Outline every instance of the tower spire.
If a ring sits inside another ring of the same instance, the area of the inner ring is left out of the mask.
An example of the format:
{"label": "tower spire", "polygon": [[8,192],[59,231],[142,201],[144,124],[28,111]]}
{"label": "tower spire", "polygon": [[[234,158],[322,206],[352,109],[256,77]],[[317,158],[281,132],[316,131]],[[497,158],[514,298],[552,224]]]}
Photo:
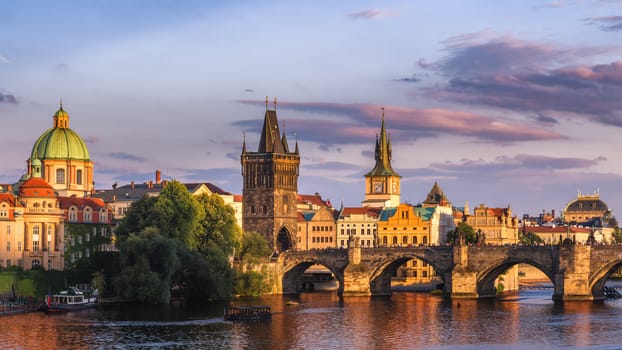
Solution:
{"label": "tower spire", "polygon": [[376,136],[375,155],[376,164],[374,168],[368,175],[391,175],[400,176],[392,169],[391,162],[391,147],[390,140],[387,136],[387,133],[385,127],[385,110],[383,106],[381,109],[381,127],[380,134]]}

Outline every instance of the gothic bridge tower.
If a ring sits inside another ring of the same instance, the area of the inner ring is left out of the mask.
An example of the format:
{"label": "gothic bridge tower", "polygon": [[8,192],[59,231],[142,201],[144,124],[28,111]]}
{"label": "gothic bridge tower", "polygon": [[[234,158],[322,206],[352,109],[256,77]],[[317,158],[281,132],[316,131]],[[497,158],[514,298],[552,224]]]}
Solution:
{"label": "gothic bridge tower", "polygon": [[272,249],[276,251],[294,250],[296,246],[297,216],[297,183],[299,172],[300,158],[297,140],[294,152],[290,152],[285,134],[280,132],[277,119],[276,108],[276,97],[274,101],[274,110],[268,110],[268,101],[266,97],[266,109],[262,131],[257,152],[247,152],[246,147],[246,140],[244,140],[241,156],[241,162],[243,182],[243,230],[247,232],[252,231],[257,231],[268,241]]}
{"label": "gothic bridge tower", "polygon": [[392,150],[390,138],[388,137],[385,129],[384,114],[384,108],[382,108],[382,118],[380,134],[376,136],[375,151],[375,166],[369,173],[365,174],[366,182],[365,200],[361,203],[363,207],[397,207],[400,203],[400,184],[401,176],[391,167],[392,154]]}

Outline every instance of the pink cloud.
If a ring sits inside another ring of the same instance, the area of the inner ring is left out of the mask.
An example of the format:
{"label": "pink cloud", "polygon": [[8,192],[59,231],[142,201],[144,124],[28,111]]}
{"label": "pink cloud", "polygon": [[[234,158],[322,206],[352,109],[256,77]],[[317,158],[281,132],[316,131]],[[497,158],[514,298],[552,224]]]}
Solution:
{"label": "pink cloud", "polygon": [[349,13],[348,16],[351,19],[381,19],[387,17],[391,15],[391,13],[387,11],[376,9],[369,9],[360,11],[357,12]]}

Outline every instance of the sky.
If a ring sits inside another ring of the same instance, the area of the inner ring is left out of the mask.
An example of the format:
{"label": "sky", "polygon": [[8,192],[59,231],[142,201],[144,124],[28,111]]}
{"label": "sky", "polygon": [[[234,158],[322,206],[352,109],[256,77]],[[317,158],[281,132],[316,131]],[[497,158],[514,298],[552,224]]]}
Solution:
{"label": "sky", "polygon": [[622,214],[622,0],[394,1],[62,1],[3,1],[0,10],[0,183],[15,183],[23,173],[35,139],[50,127],[61,98],[70,118],[70,127],[86,141],[94,164],[96,189],[155,179],[155,169],[161,169],[164,178],[190,182],[210,182],[232,193],[241,193],[240,151],[245,136],[249,151],[257,148],[267,99],[277,98],[277,115],[291,145],[297,138],[301,155],[299,194],[319,193],[335,205],[359,206],[365,194],[364,174],[373,168],[374,140],[380,128],[382,110],[393,147],[392,167],[402,176],[401,201],[416,204],[423,201],[436,180],[454,206],[511,207],[516,216],[561,210],[579,194],[599,193],[616,216]]}

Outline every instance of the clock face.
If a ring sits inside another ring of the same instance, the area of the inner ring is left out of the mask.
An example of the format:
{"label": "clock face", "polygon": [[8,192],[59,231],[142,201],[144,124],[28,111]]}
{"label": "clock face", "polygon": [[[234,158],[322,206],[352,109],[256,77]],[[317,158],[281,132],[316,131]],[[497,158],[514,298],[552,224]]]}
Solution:
{"label": "clock face", "polygon": [[381,193],[383,190],[383,184],[381,183],[374,183],[374,192],[377,193]]}

